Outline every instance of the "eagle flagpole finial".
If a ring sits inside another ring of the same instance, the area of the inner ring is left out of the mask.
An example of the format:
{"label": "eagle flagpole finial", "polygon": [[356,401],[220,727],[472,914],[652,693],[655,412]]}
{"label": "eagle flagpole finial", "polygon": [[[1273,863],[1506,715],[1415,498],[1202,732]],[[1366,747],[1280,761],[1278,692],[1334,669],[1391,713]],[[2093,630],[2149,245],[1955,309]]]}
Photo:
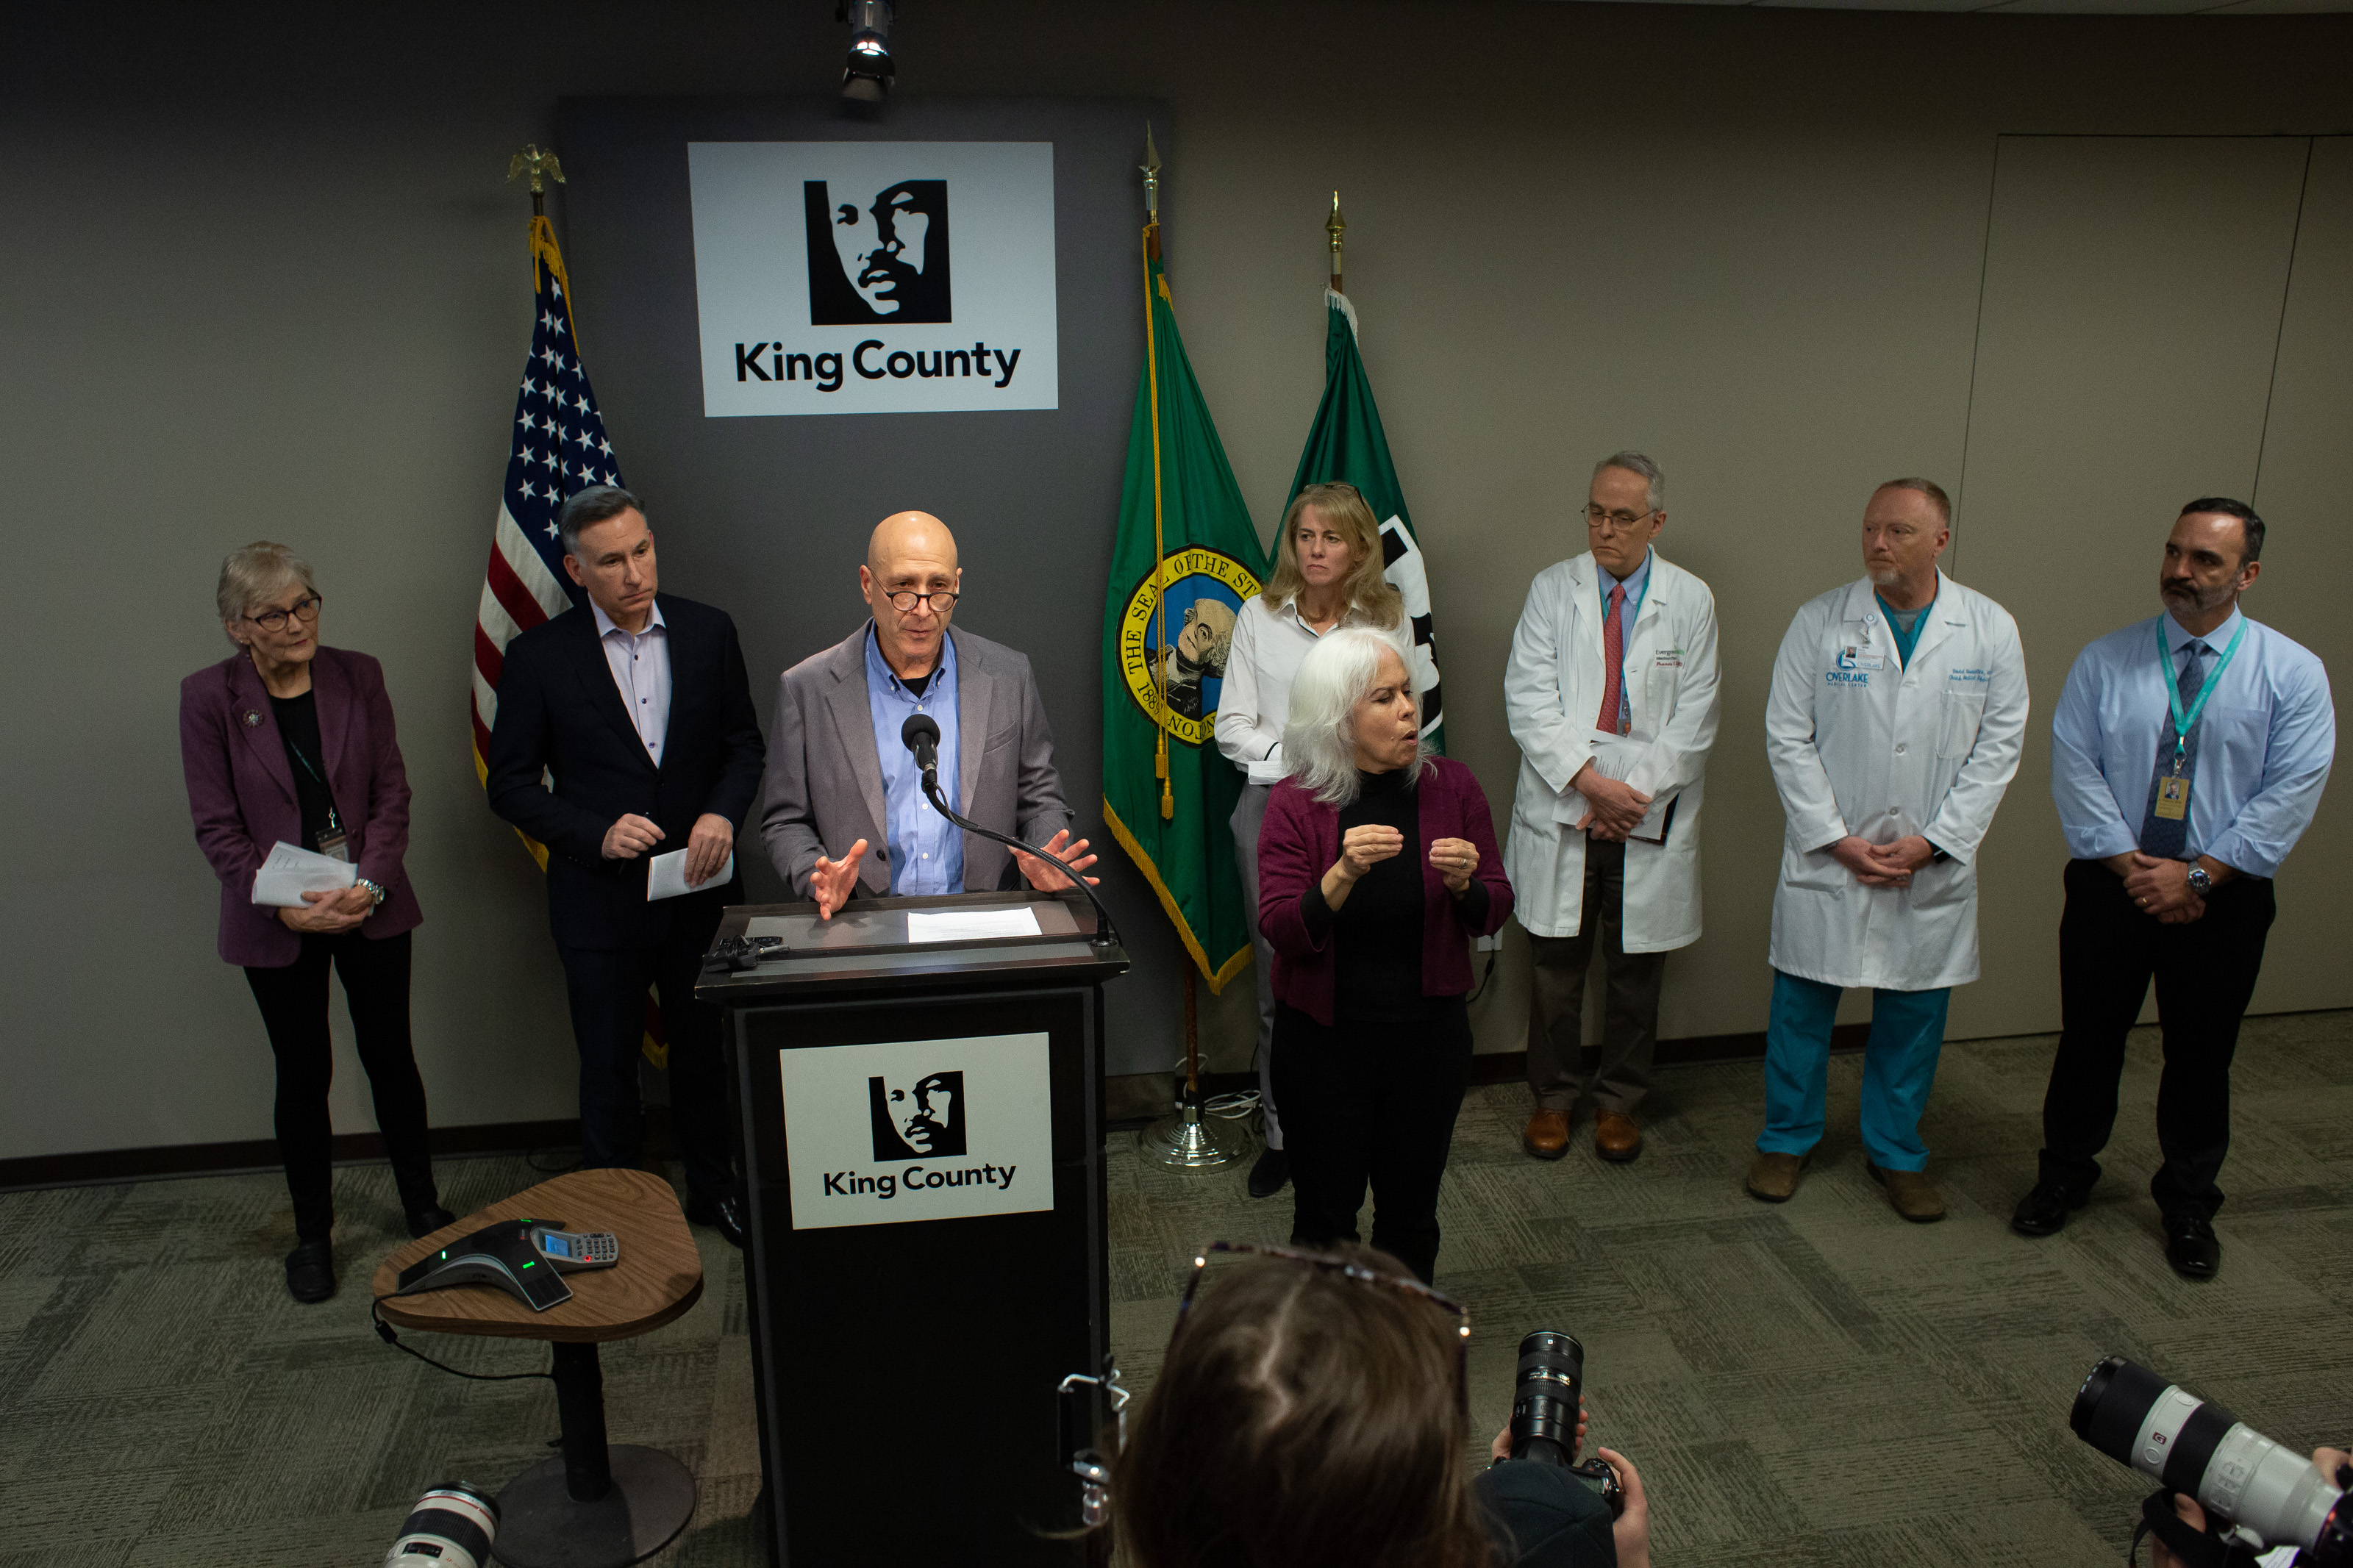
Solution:
{"label": "eagle flagpole finial", "polygon": [[528,189],[533,200],[534,216],[543,216],[545,181],[551,178],[558,184],[566,183],[559,160],[554,151],[539,149],[535,143],[527,143],[525,148],[512,156],[506,178],[511,182],[527,173],[529,176]]}

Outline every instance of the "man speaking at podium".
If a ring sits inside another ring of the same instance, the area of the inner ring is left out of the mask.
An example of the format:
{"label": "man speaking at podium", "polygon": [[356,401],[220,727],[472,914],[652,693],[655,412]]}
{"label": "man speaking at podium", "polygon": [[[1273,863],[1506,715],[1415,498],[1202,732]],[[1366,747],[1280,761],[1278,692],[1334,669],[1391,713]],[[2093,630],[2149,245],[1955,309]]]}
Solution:
{"label": "man speaking at podium", "polygon": [[1068,809],[1053,763],[1050,729],[1026,655],[949,626],[962,586],[956,543],[944,522],[922,511],[902,511],[876,525],[858,580],[872,617],[844,641],[782,673],[763,791],[763,838],[780,875],[828,919],[862,885],[871,894],[920,895],[1012,889],[1018,874],[1041,891],[1070,885],[1052,864],[955,828],[927,801],[915,759],[901,737],[907,720],[920,712],[937,721],[938,785],[951,808],[979,824],[1057,855],[1082,872],[1095,860],[1085,839],[1071,841]]}

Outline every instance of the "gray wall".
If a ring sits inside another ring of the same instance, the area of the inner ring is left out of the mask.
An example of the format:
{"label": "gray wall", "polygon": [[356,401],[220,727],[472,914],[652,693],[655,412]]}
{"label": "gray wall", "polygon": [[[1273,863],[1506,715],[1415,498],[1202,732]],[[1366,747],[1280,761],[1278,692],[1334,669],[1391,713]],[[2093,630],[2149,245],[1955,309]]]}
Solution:
{"label": "gray wall", "polygon": [[[1966,479],[1957,569],[2018,611],[2032,662],[2039,737],[2069,658],[2085,637],[2149,609],[2157,543],[2182,498],[2251,489],[2276,526],[2253,609],[2340,663],[2327,588],[2347,568],[2353,161],[2344,142],[2057,143],[2020,132],[2213,137],[2353,127],[2353,18],[1959,16],[1628,5],[1481,6],[1475,49],[1460,5],[1320,2],[1056,10],[912,0],[899,40],[909,94],[1157,96],[1176,121],[1164,216],[1186,340],[1260,525],[1271,528],[1321,383],[1323,205],[1342,187],[1366,357],[1433,573],[1454,746],[1504,806],[1514,763],[1498,686],[1511,625],[1530,574],[1579,546],[1570,517],[1593,456],[1638,442],[1672,474],[1667,552],[1717,584],[1729,662],[1706,856],[1707,938],[1670,967],[1665,1035],[1759,1028],[1778,812],[1761,755],[1765,663],[1796,603],[1855,574],[1855,526],[1870,483],[1896,471]],[[561,1117],[572,1107],[571,1052],[534,871],[483,806],[466,756],[467,652],[527,321],[522,196],[497,180],[514,146],[552,137],[560,96],[826,91],[841,51],[829,5],[730,6],[480,5],[370,15],[92,5],[15,25],[0,91],[0,407],[26,579],[17,634],[45,679],[19,682],[1,797],[16,826],[0,938],[12,1071],[0,1107],[0,1156],[268,1135],[270,1065],[248,994],[211,951],[216,885],[190,842],[173,733],[177,679],[227,651],[206,609],[220,553],[259,535],[298,543],[323,574],[331,639],[384,658],[417,790],[417,1046],[440,1121]],[[1987,853],[1988,980],[1956,1000],[1957,1035],[2041,1029],[2055,1022],[2056,833],[2037,738]],[[2353,1004],[2326,934],[2345,925],[2343,805],[2332,799],[2286,877],[2260,1007]],[[1479,1022],[1483,1048],[1517,1047],[1525,984],[1514,948]],[[1239,1057],[1238,986],[1207,1016],[1219,1059]],[[364,1085],[347,1053],[336,1092],[343,1127],[366,1126]]]}

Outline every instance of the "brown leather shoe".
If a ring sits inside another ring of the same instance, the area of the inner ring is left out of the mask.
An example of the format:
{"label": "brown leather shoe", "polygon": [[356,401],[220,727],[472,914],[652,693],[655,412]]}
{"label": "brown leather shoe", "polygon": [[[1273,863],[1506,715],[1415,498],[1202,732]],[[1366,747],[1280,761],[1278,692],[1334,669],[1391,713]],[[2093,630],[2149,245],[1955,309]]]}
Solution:
{"label": "brown leather shoe", "polygon": [[1936,1187],[1923,1173],[1883,1170],[1867,1160],[1866,1163],[1870,1175],[1885,1188],[1892,1205],[1902,1217],[1915,1223],[1930,1223],[1945,1217],[1946,1209]]}
{"label": "brown leather shoe", "polygon": [[1598,1112],[1595,1132],[1595,1152],[1603,1160],[1617,1163],[1631,1162],[1641,1152],[1642,1139],[1639,1125],[1630,1114],[1603,1110]]}
{"label": "brown leather shoe", "polygon": [[1569,1134],[1569,1117],[1567,1111],[1539,1107],[1531,1117],[1523,1133],[1523,1148],[1532,1157],[1546,1160],[1557,1160],[1565,1156]]}
{"label": "brown leather shoe", "polygon": [[1785,1202],[1793,1195],[1810,1156],[1774,1152],[1758,1153],[1746,1180],[1746,1190],[1759,1200],[1773,1203]]}

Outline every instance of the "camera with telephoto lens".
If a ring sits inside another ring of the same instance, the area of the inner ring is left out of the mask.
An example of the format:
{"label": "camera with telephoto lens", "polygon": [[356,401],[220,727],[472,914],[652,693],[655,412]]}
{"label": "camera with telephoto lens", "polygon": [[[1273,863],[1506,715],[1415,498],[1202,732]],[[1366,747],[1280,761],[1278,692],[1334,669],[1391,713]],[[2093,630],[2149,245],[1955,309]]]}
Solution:
{"label": "camera with telephoto lens", "polygon": [[2237,1545],[2257,1551],[2291,1544],[2304,1549],[2296,1563],[2313,1568],[2353,1568],[2353,1496],[2337,1479],[2326,1478],[2304,1457],[2245,1426],[2228,1409],[2191,1395],[2149,1369],[2112,1355],[2094,1367],[2074,1400],[2069,1423],[2076,1435],[2102,1453],[2196,1500]]}
{"label": "camera with telephoto lens", "polygon": [[1511,1458],[1560,1467],[1596,1489],[1616,1516],[1624,1510],[1622,1489],[1610,1466],[1597,1458],[1579,1463],[1574,1460],[1581,1397],[1583,1347],[1574,1336],[1552,1331],[1535,1331],[1524,1337],[1519,1348],[1509,1431]]}
{"label": "camera with telephoto lens", "polygon": [[497,1503],[490,1494],[465,1482],[451,1482],[427,1491],[415,1505],[384,1561],[386,1568],[490,1568],[500,1520]]}

